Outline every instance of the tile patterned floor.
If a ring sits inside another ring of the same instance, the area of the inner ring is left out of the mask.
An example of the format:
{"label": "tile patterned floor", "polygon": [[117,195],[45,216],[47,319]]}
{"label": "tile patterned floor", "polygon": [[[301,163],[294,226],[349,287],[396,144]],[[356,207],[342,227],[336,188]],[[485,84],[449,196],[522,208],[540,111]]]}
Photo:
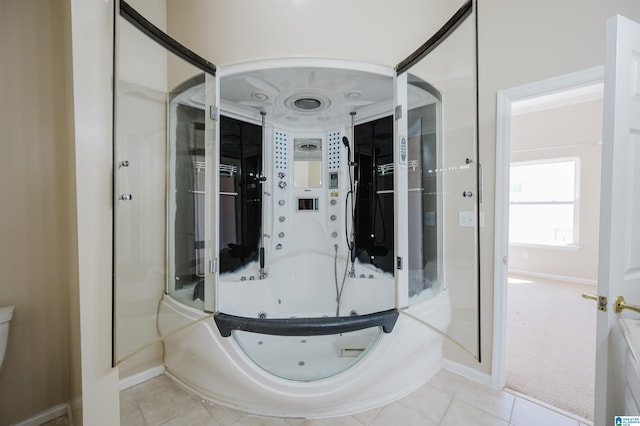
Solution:
{"label": "tile patterned floor", "polygon": [[164,375],[120,392],[121,426],[145,426],[149,425],[178,426],[192,425],[277,426],[386,426],[392,424],[406,426],[441,426],[466,425],[489,426],[588,426],[588,422],[567,416],[505,391],[496,391],[485,386],[468,380],[443,369],[424,386],[405,398],[382,407],[355,415],[324,419],[303,419],[260,417],[220,406],[200,399],[184,390]]}

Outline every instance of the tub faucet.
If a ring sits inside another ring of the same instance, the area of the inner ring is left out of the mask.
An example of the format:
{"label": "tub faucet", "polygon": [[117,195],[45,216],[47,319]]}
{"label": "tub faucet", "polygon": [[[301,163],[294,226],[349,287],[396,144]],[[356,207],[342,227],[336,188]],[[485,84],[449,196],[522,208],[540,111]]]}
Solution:
{"label": "tub faucet", "polygon": [[260,280],[268,278],[269,274],[268,268],[261,268],[259,274],[259,278]]}
{"label": "tub faucet", "polygon": [[348,274],[350,278],[354,278],[356,277],[355,266],[355,265],[352,261],[351,268],[349,274]]}

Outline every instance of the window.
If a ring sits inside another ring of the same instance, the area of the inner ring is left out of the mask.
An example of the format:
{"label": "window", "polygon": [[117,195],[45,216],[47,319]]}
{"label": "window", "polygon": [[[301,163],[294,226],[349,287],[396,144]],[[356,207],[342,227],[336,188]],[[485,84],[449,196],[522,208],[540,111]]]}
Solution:
{"label": "window", "polygon": [[509,243],[558,246],[575,246],[578,242],[578,215],[579,159],[573,158],[566,158],[534,162],[512,163],[510,169],[510,196]]}

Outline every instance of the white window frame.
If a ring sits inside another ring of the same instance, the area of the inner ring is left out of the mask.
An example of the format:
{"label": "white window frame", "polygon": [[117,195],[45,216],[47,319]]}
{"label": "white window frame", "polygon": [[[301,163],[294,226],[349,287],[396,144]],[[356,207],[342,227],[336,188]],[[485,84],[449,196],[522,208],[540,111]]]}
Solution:
{"label": "white window frame", "polygon": [[517,161],[510,163],[510,169],[519,166],[526,166],[556,163],[574,162],[574,190],[573,201],[556,201],[552,200],[536,201],[525,201],[513,202],[510,198],[509,203],[509,208],[514,205],[568,205],[572,204],[574,206],[573,215],[573,241],[569,244],[547,244],[520,242],[512,242],[509,237],[509,246],[528,247],[540,247],[558,249],[566,249],[575,250],[579,249],[580,223],[580,206],[581,162],[579,157],[573,156],[568,157],[558,157],[535,160]]}

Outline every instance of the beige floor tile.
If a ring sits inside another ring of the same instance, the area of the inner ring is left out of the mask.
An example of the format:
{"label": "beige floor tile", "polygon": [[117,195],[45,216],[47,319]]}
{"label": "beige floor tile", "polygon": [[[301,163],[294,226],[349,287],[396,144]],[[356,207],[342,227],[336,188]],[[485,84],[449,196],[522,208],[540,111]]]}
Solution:
{"label": "beige floor tile", "polygon": [[[458,400],[454,400],[445,415],[440,424],[440,426],[456,426],[463,425],[486,426],[508,426],[508,422],[497,417],[491,415],[485,411],[479,409],[463,401]],[[542,426],[542,423],[537,426]],[[551,425],[543,425],[547,426]]]}
{"label": "beige floor tile", "polygon": [[188,393],[174,383],[167,384],[160,382],[156,388],[150,389],[148,393],[137,397],[138,404],[145,420],[148,424],[153,425],[159,424],[193,408],[195,406],[199,404],[199,400],[194,396]]}
{"label": "beige floor tile", "polygon": [[419,413],[424,417],[437,424],[441,421],[447,409],[453,400],[453,396],[440,390],[434,388],[428,384],[423,386],[411,394],[398,401],[401,404]]}
{"label": "beige floor tile", "polygon": [[359,413],[353,415],[352,418],[353,417],[364,425],[368,425],[378,416],[381,411],[383,407],[379,407],[377,408],[376,408]]}
{"label": "beige floor tile", "polygon": [[247,414],[235,423],[231,423],[235,426],[288,426],[288,423],[284,419],[280,418],[266,417],[258,416]]}
{"label": "beige floor tile", "polygon": [[212,417],[222,425],[227,425],[232,424],[236,422],[247,414],[240,411],[225,407],[206,401],[202,403],[203,407],[212,415]]}
{"label": "beige floor tile", "polygon": [[241,426],[360,426],[364,425],[379,426],[395,425],[410,426],[450,426],[460,424],[472,424],[476,426],[538,426],[585,426],[575,420],[509,393],[495,391],[486,386],[470,381],[443,369],[426,385],[401,400],[383,407],[350,416],[322,419],[279,418],[256,416],[201,400],[183,389],[165,376],[160,376],[120,393],[121,421],[122,426],[139,426],[156,425],[173,426],[177,425],[220,426],[232,425]]}
{"label": "beige floor tile", "polygon": [[341,417],[336,417],[321,419],[310,419],[304,422],[302,426],[363,426],[363,423],[357,420],[352,416],[345,416]]}
{"label": "beige floor tile", "polygon": [[455,395],[459,389],[462,383],[468,382],[468,380],[459,375],[452,372],[443,368],[428,382],[429,385],[439,390],[451,395]]}
{"label": "beige floor tile", "polygon": [[171,379],[164,375],[161,375],[123,391],[122,394],[131,395],[136,399],[153,394],[163,393],[166,390],[178,386]]}
{"label": "beige floor tile", "polygon": [[139,409],[136,413],[124,414],[121,411],[120,418],[120,426],[148,426],[141,411]]}
{"label": "beige floor tile", "polygon": [[192,426],[220,426],[221,424],[215,420],[211,414],[200,404],[196,404],[193,408],[182,412],[169,420],[160,424],[163,426],[183,426],[187,425]]}
{"label": "beige floor tile", "polygon": [[122,392],[120,395],[120,422],[121,426],[145,426],[146,424],[144,417],[137,402],[132,393],[128,393]]}
{"label": "beige floor tile", "polygon": [[512,426],[537,426],[541,425],[552,426],[580,426],[578,421],[524,399],[516,397],[511,422]]}
{"label": "beige floor tile", "polygon": [[513,394],[503,391],[499,391],[492,389],[487,386],[475,382],[467,381],[461,385],[456,395],[456,399],[463,401],[492,415],[507,421],[510,420],[515,398]]}
{"label": "beige floor tile", "polygon": [[372,426],[387,426],[391,425],[414,426],[437,426],[437,424],[425,418],[425,417],[409,408],[399,403],[393,403],[384,407],[376,418],[369,424]]}

